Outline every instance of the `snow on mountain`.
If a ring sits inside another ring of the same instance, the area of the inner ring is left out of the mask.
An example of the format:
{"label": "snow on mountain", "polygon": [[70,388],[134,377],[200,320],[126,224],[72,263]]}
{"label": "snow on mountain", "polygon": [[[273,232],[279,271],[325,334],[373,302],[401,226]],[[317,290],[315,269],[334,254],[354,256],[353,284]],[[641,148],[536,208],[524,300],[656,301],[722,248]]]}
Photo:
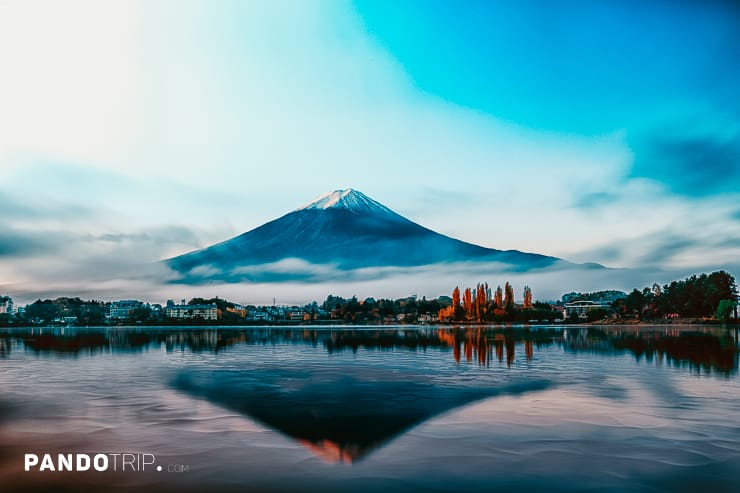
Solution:
{"label": "snow on mountain", "polygon": [[359,191],[350,188],[343,190],[337,190],[325,193],[295,210],[297,211],[315,209],[342,209],[350,211],[357,214],[365,214],[388,215],[399,216],[388,208]]}
{"label": "snow on mountain", "polygon": [[329,192],[320,196],[296,210],[245,233],[209,247],[166,260],[166,264],[180,275],[179,282],[194,284],[206,282],[244,282],[308,281],[313,282],[344,277],[344,273],[370,268],[413,267],[460,262],[488,262],[503,266],[508,270],[522,272],[546,268],[556,265],[574,265],[557,258],[513,250],[503,251],[472,244],[440,234],[407,219],[357,190],[347,189]]}

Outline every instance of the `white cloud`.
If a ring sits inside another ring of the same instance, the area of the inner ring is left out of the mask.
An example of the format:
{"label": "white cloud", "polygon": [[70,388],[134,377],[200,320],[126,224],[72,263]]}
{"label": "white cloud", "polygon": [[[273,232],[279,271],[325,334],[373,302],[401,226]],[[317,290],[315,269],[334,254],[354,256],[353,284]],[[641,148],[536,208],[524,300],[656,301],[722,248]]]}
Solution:
{"label": "white cloud", "polygon": [[[670,197],[646,183],[626,179],[632,159],[623,134],[590,138],[533,131],[446,102],[416,90],[411,79],[385,49],[374,41],[348,4],[329,2],[290,2],[92,1],[44,2],[10,0],[0,4],[0,59],[3,65],[0,92],[0,157],[5,187],[34,201],[49,200],[96,209],[99,214],[77,220],[28,218],[19,226],[31,230],[73,230],[77,237],[123,234],[170,225],[196,228],[201,247],[252,228],[281,215],[327,189],[356,187],[421,224],[458,238],[501,249],[519,249],[586,261],[578,252],[597,251],[615,237],[627,242],[645,232],[658,232],[673,224],[686,226],[685,216],[719,229],[721,223],[704,209]],[[570,207],[585,192],[616,194],[618,206],[598,212]],[[422,189],[465,193],[472,201],[434,207],[413,192]],[[155,250],[143,242],[142,255],[173,255],[193,248],[187,241]],[[17,267],[10,279],[28,286],[44,281]],[[108,254],[104,240],[91,243],[102,255]],[[66,262],[68,257],[59,256],[38,261]],[[643,219],[655,211],[648,225]]]}

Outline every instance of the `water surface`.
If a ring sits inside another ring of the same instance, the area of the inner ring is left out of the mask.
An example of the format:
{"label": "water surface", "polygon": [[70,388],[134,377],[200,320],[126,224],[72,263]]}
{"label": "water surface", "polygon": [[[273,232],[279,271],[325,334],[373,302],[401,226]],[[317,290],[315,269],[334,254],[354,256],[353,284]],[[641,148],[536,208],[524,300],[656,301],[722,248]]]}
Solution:
{"label": "water surface", "polygon": [[[4,491],[65,490],[279,491],[490,491],[501,487],[535,491],[738,491],[740,484],[740,395],[737,328],[707,327],[604,327],[324,328],[311,326],[294,328],[61,328],[0,330],[0,481]],[[164,471],[83,473],[23,471],[23,453],[152,453]]]}

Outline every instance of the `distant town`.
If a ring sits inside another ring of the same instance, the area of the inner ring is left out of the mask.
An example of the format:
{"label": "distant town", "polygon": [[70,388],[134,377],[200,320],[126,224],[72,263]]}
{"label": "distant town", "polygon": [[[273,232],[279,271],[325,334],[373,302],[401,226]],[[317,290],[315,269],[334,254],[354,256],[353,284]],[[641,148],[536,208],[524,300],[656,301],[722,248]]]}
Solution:
{"label": "distant town", "polygon": [[661,286],[657,284],[627,293],[613,290],[585,293],[573,292],[565,294],[557,301],[533,301],[533,291],[524,285],[520,301],[515,300],[515,289],[508,283],[493,289],[483,282],[474,288],[454,288],[450,296],[441,296],[435,299],[413,296],[398,299],[346,298],[330,295],[321,303],[314,301],[303,306],[261,305],[243,305],[219,298],[167,301],[165,305],[132,299],[111,301],[83,300],[78,297],[63,297],[41,300],[17,308],[10,296],[0,296],[0,326],[45,326],[52,325],[75,326],[124,325],[236,325],[305,324],[412,324],[477,323],[631,323],[694,319],[698,322],[729,322],[738,318],[738,292],[734,277],[723,270],[708,274],[697,275]]}

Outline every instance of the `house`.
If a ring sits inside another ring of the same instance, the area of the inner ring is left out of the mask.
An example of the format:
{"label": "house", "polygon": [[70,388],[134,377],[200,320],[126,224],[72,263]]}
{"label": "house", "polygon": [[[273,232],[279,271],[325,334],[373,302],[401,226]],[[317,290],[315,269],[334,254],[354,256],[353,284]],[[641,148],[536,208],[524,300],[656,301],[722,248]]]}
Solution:
{"label": "house", "polygon": [[8,296],[0,296],[0,314],[13,314],[13,303],[12,299]]}
{"label": "house", "polygon": [[167,318],[180,319],[189,319],[200,318],[204,320],[218,320],[218,311],[216,303],[197,305],[189,305],[185,303],[185,300],[182,300],[181,304],[175,304],[172,300],[168,300],[165,309],[165,315]]}
{"label": "house", "polygon": [[611,305],[607,302],[594,301],[586,300],[580,301],[575,301],[565,304],[564,306],[567,316],[571,316],[574,314],[579,315],[585,315],[589,311],[593,309],[610,309]]}
{"label": "house", "polygon": [[246,318],[248,314],[248,310],[245,306],[238,304],[234,304],[233,307],[227,306],[226,309],[227,312],[233,313],[241,317],[242,318]]}
{"label": "house", "polygon": [[565,306],[561,305],[551,305],[551,308],[553,312],[557,312],[561,317],[559,318],[566,319],[568,315]]}
{"label": "house", "polygon": [[246,319],[250,321],[272,321],[273,317],[268,311],[254,308],[256,309],[249,309],[247,315]]}
{"label": "house", "polygon": [[272,307],[267,307],[263,308],[265,309],[269,312],[273,319],[278,319],[280,320],[285,319],[286,314],[286,310],[284,308],[275,306],[270,306]]}
{"label": "house", "polygon": [[147,306],[151,309],[151,313],[153,317],[158,318],[160,318],[163,312],[163,308],[161,304],[147,304]]}
{"label": "house", "polygon": [[135,300],[119,300],[111,303],[109,314],[109,319],[122,320],[130,318],[135,310],[143,307],[145,303]]}

